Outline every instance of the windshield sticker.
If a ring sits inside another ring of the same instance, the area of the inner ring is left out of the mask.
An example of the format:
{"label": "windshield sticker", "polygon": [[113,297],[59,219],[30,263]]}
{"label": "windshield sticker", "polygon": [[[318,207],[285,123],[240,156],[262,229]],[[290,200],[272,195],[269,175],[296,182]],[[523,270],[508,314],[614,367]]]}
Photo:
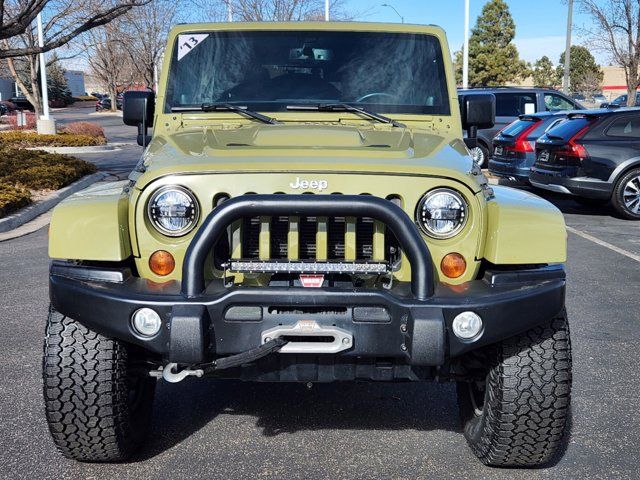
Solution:
{"label": "windshield sticker", "polygon": [[182,34],[178,36],[178,49],[177,60],[179,61],[189,53],[199,44],[205,40],[210,34]]}

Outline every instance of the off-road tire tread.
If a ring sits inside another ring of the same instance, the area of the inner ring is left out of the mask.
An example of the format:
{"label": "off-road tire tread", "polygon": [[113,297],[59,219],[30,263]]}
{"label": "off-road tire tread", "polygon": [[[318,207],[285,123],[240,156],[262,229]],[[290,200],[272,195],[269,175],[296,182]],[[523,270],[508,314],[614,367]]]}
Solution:
{"label": "off-road tire tread", "polygon": [[[66,457],[85,462],[114,462],[126,460],[136,450],[145,434],[148,423],[144,412],[132,412],[128,404],[127,363],[127,347],[121,342],[101,335],[50,308],[44,346],[43,369],[43,382],[46,416],[51,434],[57,447]],[[144,407],[151,409],[151,402],[147,398]]]}
{"label": "off-road tire tread", "polygon": [[523,334],[500,343],[495,350],[494,363],[487,376],[487,389],[483,414],[480,425],[481,429],[471,435],[469,430],[470,422],[465,426],[465,435],[475,455],[486,465],[509,467],[533,467],[545,465],[552,460],[561,446],[569,413],[572,373],[571,349],[568,323],[564,312],[556,318]]}
{"label": "off-road tire tread", "polygon": [[623,189],[629,178],[640,174],[640,168],[634,168],[624,174],[616,183],[612,197],[612,204],[614,208],[620,215],[626,219],[636,220],[640,220],[640,215],[629,212],[624,204],[622,197]]}

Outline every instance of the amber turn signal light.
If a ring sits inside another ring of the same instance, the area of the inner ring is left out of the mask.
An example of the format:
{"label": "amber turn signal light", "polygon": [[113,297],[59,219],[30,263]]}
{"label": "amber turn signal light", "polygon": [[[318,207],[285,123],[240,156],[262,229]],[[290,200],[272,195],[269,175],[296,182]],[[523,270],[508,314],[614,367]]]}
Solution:
{"label": "amber turn signal light", "polygon": [[172,273],[175,267],[175,262],[174,258],[171,253],[163,250],[158,250],[152,254],[149,260],[149,264],[151,271],[157,275],[162,276],[168,275]]}
{"label": "amber turn signal light", "polygon": [[466,270],[466,262],[464,258],[461,254],[453,252],[448,254],[442,259],[441,264],[441,270],[443,274],[449,278],[457,278],[464,274]]}

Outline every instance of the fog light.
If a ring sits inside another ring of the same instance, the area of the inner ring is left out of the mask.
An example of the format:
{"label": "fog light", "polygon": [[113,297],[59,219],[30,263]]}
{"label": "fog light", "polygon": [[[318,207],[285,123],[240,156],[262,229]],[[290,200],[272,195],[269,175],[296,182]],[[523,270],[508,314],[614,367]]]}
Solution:
{"label": "fog light", "polygon": [[149,308],[141,308],[134,313],[132,320],[133,327],[138,333],[144,336],[155,336],[159,331],[162,324],[161,319],[157,312]]}
{"label": "fog light", "polygon": [[459,313],[453,320],[452,327],[455,335],[459,338],[465,340],[473,339],[481,335],[483,327],[483,323],[480,316],[475,313],[470,311]]}

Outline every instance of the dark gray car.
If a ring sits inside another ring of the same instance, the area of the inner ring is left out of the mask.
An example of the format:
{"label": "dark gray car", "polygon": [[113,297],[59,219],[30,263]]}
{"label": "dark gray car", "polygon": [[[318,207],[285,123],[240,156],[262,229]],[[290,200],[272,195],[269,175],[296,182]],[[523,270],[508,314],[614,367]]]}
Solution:
{"label": "dark gray car", "polygon": [[494,128],[478,130],[478,147],[472,151],[475,160],[481,166],[486,166],[490,154],[493,150],[493,139],[498,132],[522,115],[532,114],[540,112],[554,112],[572,110],[584,110],[583,106],[573,99],[556,90],[539,88],[503,87],[493,87],[495,88],[460,89],[457,94],[492,93],[496,96],[496,119]]}
{"label": "dark gray car", "polygon": [[535,148],[536,140],[550,129],[566,119],[568,112],[542,112],[530,115],[522,115],[512,123],[499,132],[493,140],[493,150],[488,162],[489,172],[495,176],[518,180],[528,184],[530,169],[536,161]]}

